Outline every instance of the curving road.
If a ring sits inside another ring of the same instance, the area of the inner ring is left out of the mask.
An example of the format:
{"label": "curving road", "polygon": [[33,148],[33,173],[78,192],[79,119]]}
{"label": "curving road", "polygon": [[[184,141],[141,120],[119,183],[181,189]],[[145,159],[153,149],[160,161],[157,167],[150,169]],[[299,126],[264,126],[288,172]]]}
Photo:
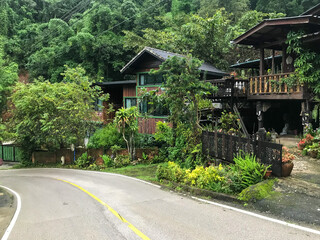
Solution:
{"label": "curving road", "polygon": [[252,216],[223,207],[200,202],[192,199],[159,189],[156,185],[148,184],[144,182],[119,175],[95,172],[61,169],[24,169],[20,170],[12,170],[0,171],[0,185],[8,187],[20,194],[22,201],[22,208],[17,221],[8,239],[16,240],[25,239],[23,240],[52,239],[56,240],[79,239],[83,240],[90,239],[176,239],[247,239],[288,239],[292,240],[315,239],[320,239],[320,235]]}

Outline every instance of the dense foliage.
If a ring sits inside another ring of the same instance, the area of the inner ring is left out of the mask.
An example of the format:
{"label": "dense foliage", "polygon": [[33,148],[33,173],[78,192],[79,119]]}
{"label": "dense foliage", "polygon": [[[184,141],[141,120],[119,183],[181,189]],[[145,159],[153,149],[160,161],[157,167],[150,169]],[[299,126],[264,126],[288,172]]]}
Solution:
{"label": "dense foliage", "polygon": [[296,82],[299,81],[300,83],[308,85],[309,88],[312,89],[315,94],[319,97],[320,95],[320,85],[319,81],[320,77],[320,54],[318,49],[316,50],[309,48],[303,47],[302,40],[304,33],[302,32],[291,32],[288,34],[287,41],[288,46],[287,53],[292,54],[297,57],[294,62],[295,71],[295,75],[290,77],[291,80]]}
{"label": "dense foliage", "polygon": [[156,174],[157,179],[161,181],[166,180],[190,186],[194,186],[198,188],[227,193],[238,193],[250,186],[262,181],[268,167],[265,166],[257,162],[254,156],[246,154],[243,156],[238,155],[235,159],[235,165],[223,166],[222,165],[205,167],[201,166],[196,166],[194,170],[181,168],[178,163],[170,162],[170,161],[164,164],[159,165]]}
{"label": "dense foliage", "polygon": [[222,68],[226,67],[235,60],[229,57],[228,53],[239,55],[239,52],[230,51],[231,47],[229,41],[263,19],[286,15],[291,16],[299,14],[316,4],[317,0],[285,0],[277,1],[255,0],[228,1],[214,0],[116,0],[81,1],[75,0],[2,0],[0,4],[0,35],[4,36],[6,55],[19,64],[20,68],[27,68],[31,75],[36,78],[41,75],[53,82],[62,81],[60,74],[63,70],[63,66],[67,64],[71,67],[81,64],[91,77],[103,77],[107,80],[117,80],[121,78],[119,70],[137,51],[146,45],[157,47],[178,52],[191,52],[195,56]]}
{"label": "dense foliage", "polygon": [[83,139],[94,125],[98,119],[94,110],[94,102],[100,97],[104,97],[101,93],[100,88],[96,86],[92,87],[90,82],[85,78],[74,74],[74,69],[66,69],[64,76],[65,81],[62,83],[52,83],[43,80],[28,84],[18,83],[15,88],[11,99],[14,105],[12,112],[11,124],[12,130],[15,133],[16,143],[21,145],[23,149],[30,153],[38,148],[56,149],[73,143],[82,144]]}

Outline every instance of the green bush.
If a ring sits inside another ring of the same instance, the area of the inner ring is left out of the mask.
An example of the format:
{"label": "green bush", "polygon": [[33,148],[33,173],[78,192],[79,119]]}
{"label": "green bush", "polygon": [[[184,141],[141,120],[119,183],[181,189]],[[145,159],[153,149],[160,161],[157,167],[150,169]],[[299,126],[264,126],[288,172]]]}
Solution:
{"label": "green bush", "polygon": [[113,161],[109,155],[102,155],[101,158],[103,159],[105,167],[112,167],[113,165]]}
{"label": "green bush", "polygon": [[86,169],[90,170],[99,171],[101,169],[100,166],[99,166],[95,163],[93,163],[89,165]]}
{"label": "green bush", "polygon": [[114,167],[117,168],[123,167],[129,165],[130,163],[130,157],[127,155],[117,155],[114,159]]}
{"label": "green bush", "polygon": [[161,181],[162,180],[167,180],[177,182],[182,182],[184,178],[185,174],[185,170],[181,169],[179,165],[173,162],[167,162],[169,163],[162,164],[158,166],[156,173],[156,178]]}
{"label": "green bush", "polygon": [[110,148],[111,146],[116,145],[125,146],[125,145],[124,141],[121,135],[118,131],[116,126],[112,123],[108,124],[104,127],[105,128],[99,129],[90,137],[88,145],[88,148],[103,148],[106,150]]}
{"label": "green bush", "polygon": [[[222,165],[219,165],[219,167],[212,167],[212,166],[205,168],[201,166],[197,166],[194,170],[186,170],[185,183],[189,184],[187,185],[195,186],[202,189],[214,190],[217,191],[217,186],[218,188],[222,188],[221,187],[223,181],[224,183],[224,178],[221,173],[222,169]],[[217,183],[221,183],[219,187],[217,185]]]}
{"label": "green bush", "polygon": [[245,157],[238,156],[236,160],[237,164],[224,167],[220,164],[218,167],[210,166],[205,168],[202,166],[196,166],[194,170],[188,169],[186,170],[181,168],[179,164],[173,162],[169,162],[159,165],[156,172],[156,177],[159,181],[166,180],[173,182],[181,183],[203,189],[211,190],[212,191],[233,194],[241,192],[246,186],[253,185],[261,181],[265,173],[265,166],[256,162],[254,157],[248,155]]}
{"label": "green bush", "polygon": [[242,191],[243,190],[241,173],[239,169],[233,164],[226,166],[223,172],[223,175],[226,180],[225,181],[223,186],[222,187],[222,192],[227,193],[238,193]]}
{"label": "green bush", "polygon": [[241,179],[241,184],[242,188],[246,188],[251,185],[253,185],[257,183],[262,181],[268,167],[267,167],[260,163],[256,161],[256,156],[245,153],[240,153],[234,158],[235,166],[235,170],[236,170],[240,171]]}
{"label": "green bush", "polygon": [[83,153],[75,162],[75,164],[80,168],[85,168],[89,166],[92,159],[90,155],[89,157],[87,154],[87,152]]}
{"label": "green bush", "polygon": [[136,142],[136,146],[137,148],[141,148],[152,147],[159,146],[159,144],[155,139],[154,135],[150,134],[144,134],[138,133],[140,134],[137,134]]}

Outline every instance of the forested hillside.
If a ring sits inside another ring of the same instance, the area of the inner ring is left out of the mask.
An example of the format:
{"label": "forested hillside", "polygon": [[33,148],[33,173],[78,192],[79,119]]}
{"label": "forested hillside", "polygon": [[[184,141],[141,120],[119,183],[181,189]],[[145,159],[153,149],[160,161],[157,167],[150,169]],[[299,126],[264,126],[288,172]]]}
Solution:
{"label": "forested hillside", "polygon": [[120,69],[137,52],[145,46],[149,46],[182,53],[190,53],[199,58],[209,62],[226,71],[229,64],[249,56],[241,54],[241,49],[230,46],[230,41],[263,19],[298,15],[318,3],[320,0],[94,0],[0,0],[0,27],[1,47],[5,54],[0,54],[1,62],[5,62],[7,66],[13,62],[17,63],[20,69],[27,69],[30,74],[31,79],[41,76],[55,83],[62,80],[61,74],[65,69],[65,65],[74,67],[80,64],[92,78],[104,78],[104,81],[121,80]]}

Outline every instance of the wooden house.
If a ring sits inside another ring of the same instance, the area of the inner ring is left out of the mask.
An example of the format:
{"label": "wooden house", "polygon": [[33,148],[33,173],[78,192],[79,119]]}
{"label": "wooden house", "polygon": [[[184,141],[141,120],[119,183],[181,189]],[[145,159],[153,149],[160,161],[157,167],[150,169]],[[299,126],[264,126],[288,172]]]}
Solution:
{"label": "wooden house", "polygon": [[[144,88],[148,91],[160,89],[160,92],[166,90],[161,88],[163,82],[164,80],[162,75],[150,75],[149,72],[153,69],[158,69],[161,64],[169,58],[174,56],[185,57],[185,56],[178,54],[149,47],[146,47],[140,52],[120,70],[122,74],[129,76],[134,80],[127,81],[107,82],[99,84],[105,92],[110,93],[110,100],[116,107],[114,108],[125,107],[138,106],[141,114],[148,113],[148,118],[139,117],[139,132],[150,134],[155,132],[156,128],[156,123],[159,121],[167,121],[168,112],[160,106],[151,114],[148,112],[148,104],[139,100],[139,89]],[[201,78],[212,79],[220,79],[227,74],[208,63],[203,63],[198,70],[201,70]],[[112,118],[114,116],[105,116],[105,120]]]}
{"label": "wooden house", "polygon": [[[312,49],[319,52],[320,48],[320,3],[299,16],[265,20],[252,28],[234,40],[233,43],[243,45],[251,46],[260,51],[260,59],[232,65],[233,68],[241,68],[252,69],[247,84],[247,102],[251,107],[255,107],[255,111],[258,121],[257,125],[259,129],[266,128],[267,130],[275,129],[279,132],[283,131],[284,127],[288,128],[295,134],[302,131],[302,126],[308,123],[311,110],[314,104],[312,94],[306,85],[299,83],[290,88],[283,80],[295,72],[294,63],[296,56],[287,53],[287,36],[290,31],[303,31],[305,34],[302,39],[303,47]],[[266,50],[272,54],[267,59],[265,56]]]}

